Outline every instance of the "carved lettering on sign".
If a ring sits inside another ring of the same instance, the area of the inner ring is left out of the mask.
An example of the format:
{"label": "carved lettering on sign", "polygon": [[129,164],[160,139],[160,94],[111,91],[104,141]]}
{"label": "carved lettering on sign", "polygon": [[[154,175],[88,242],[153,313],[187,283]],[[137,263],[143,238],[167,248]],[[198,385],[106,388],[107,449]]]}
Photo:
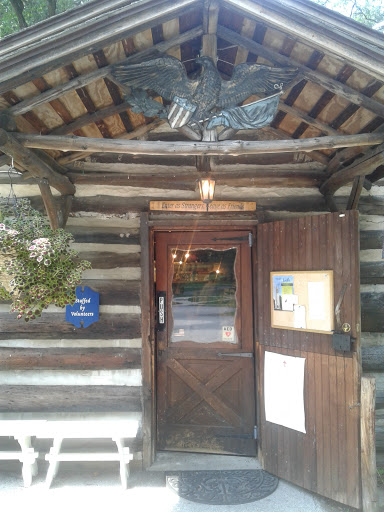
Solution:
{"label": "carved lettering on sign", "polygon": [[256,211],[256,202],[232,201],[214,201],[207,205],[200,201],[150,201],[150,210],[181,212],[235,212]]}

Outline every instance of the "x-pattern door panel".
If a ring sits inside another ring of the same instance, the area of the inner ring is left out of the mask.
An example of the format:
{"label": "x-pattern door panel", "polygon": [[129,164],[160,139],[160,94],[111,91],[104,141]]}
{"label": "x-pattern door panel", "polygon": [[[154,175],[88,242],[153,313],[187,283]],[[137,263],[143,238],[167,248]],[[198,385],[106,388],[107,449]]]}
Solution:
{"label": "x-pattern door panel", "polygon": [[248,232],[231,232],[157,233],[156,238],[156,291],[166,293],[166,327],[157,333],[157,449],[214,453],[256,454],[256,443],[254,439],[255,411],[251,257]]}

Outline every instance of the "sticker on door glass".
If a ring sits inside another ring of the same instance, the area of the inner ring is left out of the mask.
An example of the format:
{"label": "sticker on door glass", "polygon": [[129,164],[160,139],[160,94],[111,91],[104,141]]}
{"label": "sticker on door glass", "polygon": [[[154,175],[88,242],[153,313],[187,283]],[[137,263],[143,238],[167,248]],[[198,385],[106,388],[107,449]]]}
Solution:
{"label": "sticker on door glass", "polygon": [[234,336],[234,327],[232,326],[223,326],[222,329],[222,341],[231,341],[231,342],[235,341]]}

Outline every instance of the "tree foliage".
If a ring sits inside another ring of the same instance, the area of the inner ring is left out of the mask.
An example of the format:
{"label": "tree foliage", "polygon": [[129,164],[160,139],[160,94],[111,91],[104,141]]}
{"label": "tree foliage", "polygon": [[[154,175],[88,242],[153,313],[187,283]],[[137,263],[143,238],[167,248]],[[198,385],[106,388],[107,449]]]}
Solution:
{"label": "tree foliage", "polygon": [[313,0],[314,2],[345,15],[355,20],[368,26],[372,27],[384,21],[384,4],[382,0]]}
{"label": "tree foliage", "polygon": [[[93,0],[0,0],[0,38],[15,32],[21,29],[34,24],[55,14],[58,14],[72,8],[86,3]],[[372,27],[384,21],[384,4],[383,0],[313,0],[314,2],[341,13],[354,19],[359,22]]]}
{"label": "tree foliage", "polygon": [[85,4],[91,0],[0,0],[0,38],[18,31],[23,28],[27,27],[56,14],[62,13],[67,10]]}

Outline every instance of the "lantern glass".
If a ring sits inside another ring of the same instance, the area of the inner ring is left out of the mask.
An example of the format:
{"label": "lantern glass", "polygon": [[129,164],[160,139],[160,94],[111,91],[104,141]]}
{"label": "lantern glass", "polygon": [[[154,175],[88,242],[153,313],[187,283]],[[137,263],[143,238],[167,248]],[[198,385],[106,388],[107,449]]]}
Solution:
{"label": "lantern glass", "polygon": [[215,180],[211,178],[200,178],[199,181],[199,187],[201,199],[203,203],[208,204],[213,200],[214,193],[215,187]]}

